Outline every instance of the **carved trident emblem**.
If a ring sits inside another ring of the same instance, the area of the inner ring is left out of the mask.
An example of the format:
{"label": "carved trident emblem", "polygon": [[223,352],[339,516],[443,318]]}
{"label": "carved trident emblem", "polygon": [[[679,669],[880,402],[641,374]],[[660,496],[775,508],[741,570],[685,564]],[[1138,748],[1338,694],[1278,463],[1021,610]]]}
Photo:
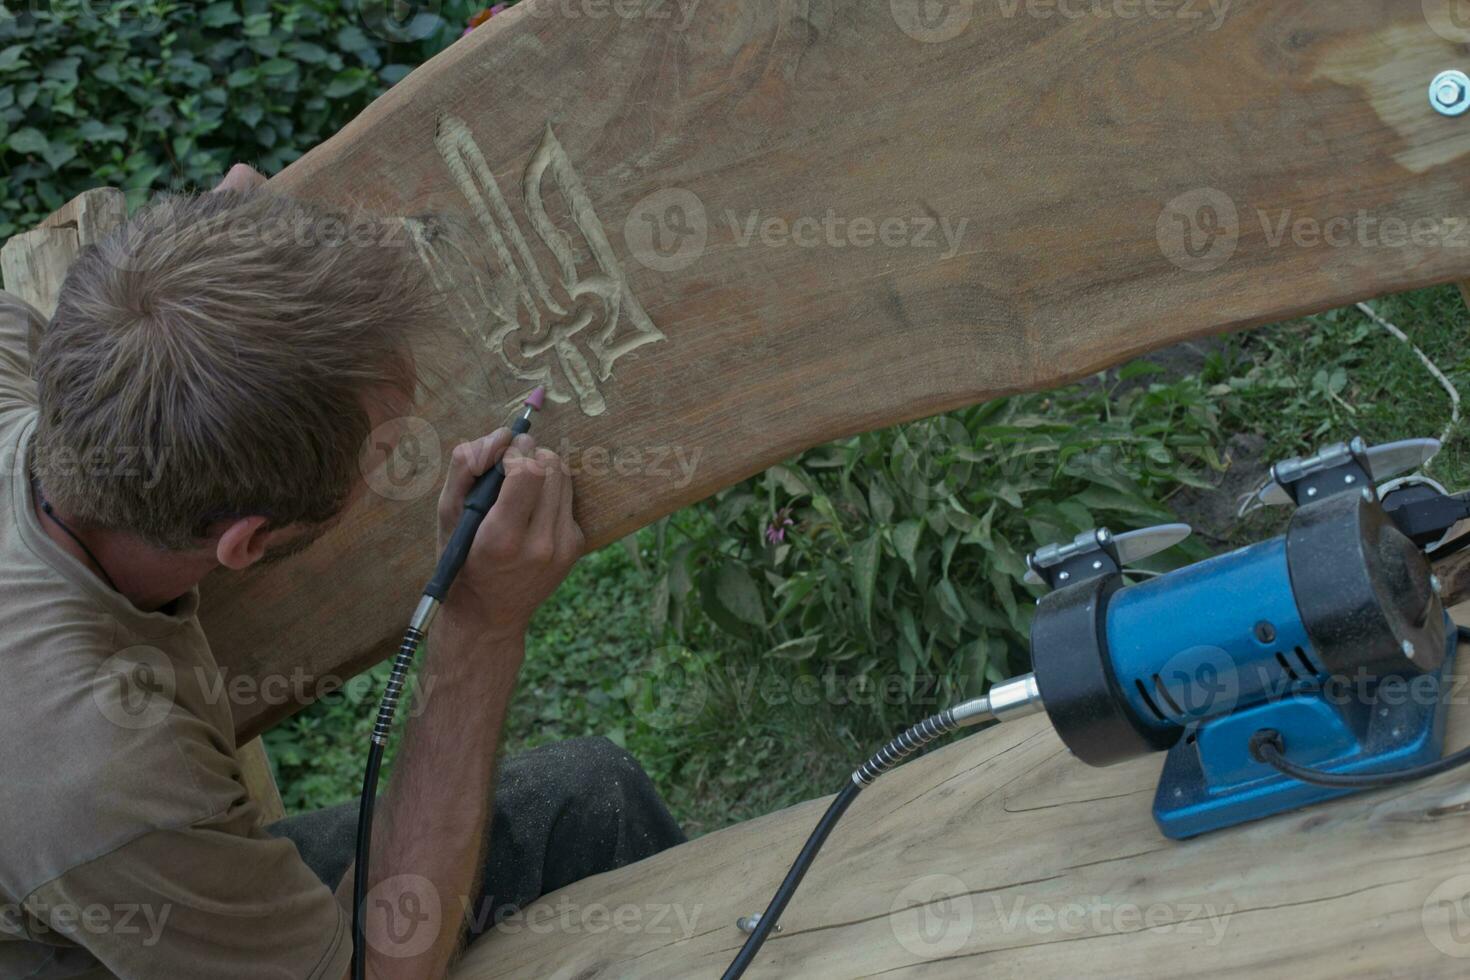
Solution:
{"label": "carved trident emblem", "polygon": [[[448,116],[438,126],[435,145],[468,204],[482,235],[443,235],[420,220],[408,222],[420,257],[440,287],[452,289],[466,307],[459,325],[471,342],[484,345],[527,389],[545,384],[553,401],[565,403],[575,398],[586,416],[602,415],[608,406],[600,386],[611,379],[616,361],[639,347],[666,339],[636,299],[578,174],[550,125],[523,178],[522,197],[531,228],[554,263],[546,275],[466,123]],[[545,195],[554,188],[570,213],[574,235],[557,227],[548,213]],[[463,276],[453,276],[442,265],[451,259],[466,270]]]}

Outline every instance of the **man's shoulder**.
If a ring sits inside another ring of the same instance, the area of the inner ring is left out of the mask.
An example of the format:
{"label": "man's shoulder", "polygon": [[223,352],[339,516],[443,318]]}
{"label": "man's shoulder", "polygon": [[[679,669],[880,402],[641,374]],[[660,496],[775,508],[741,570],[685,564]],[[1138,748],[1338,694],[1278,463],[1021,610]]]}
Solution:
{"label": "man's shoulder", "polygon": [[46,319],[37,308],[13,292],[0,289],[0,316],[17,323],[26,330],[30,337],[30,354],[34,355],[41,331],[45,328]]}
{"label": "man's shoulder", "polygon": [[14,294],[0,290],[0,422],[7,422],[19,412],[27,409],[34,410],[36,399],[36,390],[31,368],[35,360],[46,319],[32,306]]}
{"label": "man's shoulder", "polygon": [[44,325],[46,319],[34,306],[15,293],[4,289],[0,289],[0,315],[21,317],[38,328]]}
{"label": "man's shoulder", "polygon": [[176,661],[158,644],[138,641],[99,618],[78,617],[32,633],[22,644],[0,644],[0,658],[6,662],[7,683],[0,687],[0,743],[7,747],[0,769],[0,867],[0,891],[19,896],[77,864],[84,863],[151,832],[192,826],[234,805],[244,793],[231,735],[195,703],[201,697],[187,665]]}

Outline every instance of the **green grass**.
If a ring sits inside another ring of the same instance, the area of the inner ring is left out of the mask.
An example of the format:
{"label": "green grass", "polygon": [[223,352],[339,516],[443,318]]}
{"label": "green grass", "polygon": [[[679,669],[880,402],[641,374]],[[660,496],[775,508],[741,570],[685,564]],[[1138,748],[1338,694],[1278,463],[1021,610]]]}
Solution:
{"label": "green grass", "polygon": [[[644,764],[678,817],[696,835],[837,789],[853,765],[889,736],[870,708],[822,697],[814,704],[796,703],[790,684],[796,668],[755,654],[705,621],[686,622],[683,643],[671,643],[668,625],[654,626],[654,584],[661,571],[651,531],[585,558],[535,619],[505,741],[508,752],[582,735],[605,735],[628,748]],[[1218,344],[1200,370],[1225,433],[1254,433],[1265,439],[1265,461],[1309,451],[1323,443],[1361,434],[1371,442],[1440,434],[1450,419],[1449,399],[1411,350],[1352,308],[1260,329]],[[347,800],[356,795],[367,734],[384,670],[377,670],[371,685],[327,698],[266,736],[289,810],[298,811]],[[1470,321],[1457,290],[1442,288],[1385,298],[1373,304],[1380,314],[1398,325],[1458,384],[1470,391],[1470,358],[1463,343]],[[1452,489],[1470,485],[1470,445],[1457,429],[1430,472]],[[1255,515],[1231,530],[1233,541],[1253,540],[1281,525],[1284,512]],[[1154,423],[1146,398],[1131,424]],[[914,721],[934,706],[912,706]],[[1174,410],[1160,399],[1158,412]]]}
{"label": "green grass", "polygon": [[[1220,398],[1222,427],[1229,433],[1254,433],[1265,439],[1267,462],[1306,453],[1321,445],[1361,434],[1370,444],[1414,437],[1440,437],[1451,426],[1451,399],[1409,346],[1396,339],[1355,308],[1346,308],[1229,337],[1223,352],[1208,363],[1202,372]],[[1470,394],[1470,350],[1465,345],[1470,316],[1456,287],[1443,287],[1382,298],[1369,303],[1381,317],[1398,326],[1464,394]],[[1470,445],[1463,424],[1450,430],[1444,448],[1426,472],[1451,490],[1470,487]],[[1241,544],[1280,529],[1288,514],[1280,510],[1257,513],[1239,524],[1230,540]]]}
{"label": "green grass", "polygon": [[[1232,390],[1225,402],[1232,429],[1263,433],[1277,456],[1309,451],[1322,442],[1361,434],[1371,443],[1418,436],[1438,437],[1451,420],[1450,399],[1409,347],[1387,333],[1354,307],[1239,335],[1230,341],[1233,362],[1211,367]],[[1400,327],[1458,386],[1470,383],[1470,350],[1465,343],[1470,320],[1457,288],[1445,287],[1384,298],[1369,304],[1384,318]],[[1464,484],[1470,476],[1470,445],[1457,430],[1431,468],[1431,474],[1450,483]]]}
{"label": "green grass", "polygon": [[801,734],[813,721],[810,709],[774,706],[751,685],[759,666],[742,660],[728,642],[710,629],[699,630],[694,646],[663,643],[652,626],[649,598],[651,575],[646,565],[649,534],[600,551],[580,563],[558,594],[537,614],[508,728],[505,747],[511,751],[578,736],[603,735],[629,749],[643,764],[680,820],[695,834],[811,797],[816,786],[836,788],[849,765],[838,743],[841,728],[826,717],[816,737]]}

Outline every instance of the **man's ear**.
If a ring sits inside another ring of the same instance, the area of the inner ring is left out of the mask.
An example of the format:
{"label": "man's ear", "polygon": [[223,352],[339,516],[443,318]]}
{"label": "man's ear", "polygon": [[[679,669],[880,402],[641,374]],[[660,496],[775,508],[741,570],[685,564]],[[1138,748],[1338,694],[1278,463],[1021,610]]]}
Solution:
{"label": "man's ear", "polygon": [[216,191],[234,191],[241,192],[250,190],[264,185],[268,181],[266,177],[247,165],[240,163],[233,165],[226,175],[214,189]]}
{"label": "man's ear", "polygon": [[216,557],[220,565],[235,571],[241,571],[255,564],[265,555],[270,532],[267,528],[267,518],[260,516],[238,518],[228,525],[220,536],[216,546]]}

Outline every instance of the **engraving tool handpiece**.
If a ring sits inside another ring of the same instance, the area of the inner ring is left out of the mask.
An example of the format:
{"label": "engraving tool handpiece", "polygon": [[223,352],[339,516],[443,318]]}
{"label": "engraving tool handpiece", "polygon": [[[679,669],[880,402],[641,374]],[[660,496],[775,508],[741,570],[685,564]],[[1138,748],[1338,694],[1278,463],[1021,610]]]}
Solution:
{"label": "engraving tool handpiece", "polygon": [[[499,497],[506,475],[503,463],[497,463],[493,468],[478,479],[466,497],[461,518],[442,554],[434,574],[424,591],[424,596],[412,625],[420,631],[426,631],[432,619],[434,609],[446,599],[449,590],[467,558],[479,528]],[[544,406],[545,389],[538,386],[524,402],[524,407],[511,426],[512,438],[529,431],[533,414]]]}

